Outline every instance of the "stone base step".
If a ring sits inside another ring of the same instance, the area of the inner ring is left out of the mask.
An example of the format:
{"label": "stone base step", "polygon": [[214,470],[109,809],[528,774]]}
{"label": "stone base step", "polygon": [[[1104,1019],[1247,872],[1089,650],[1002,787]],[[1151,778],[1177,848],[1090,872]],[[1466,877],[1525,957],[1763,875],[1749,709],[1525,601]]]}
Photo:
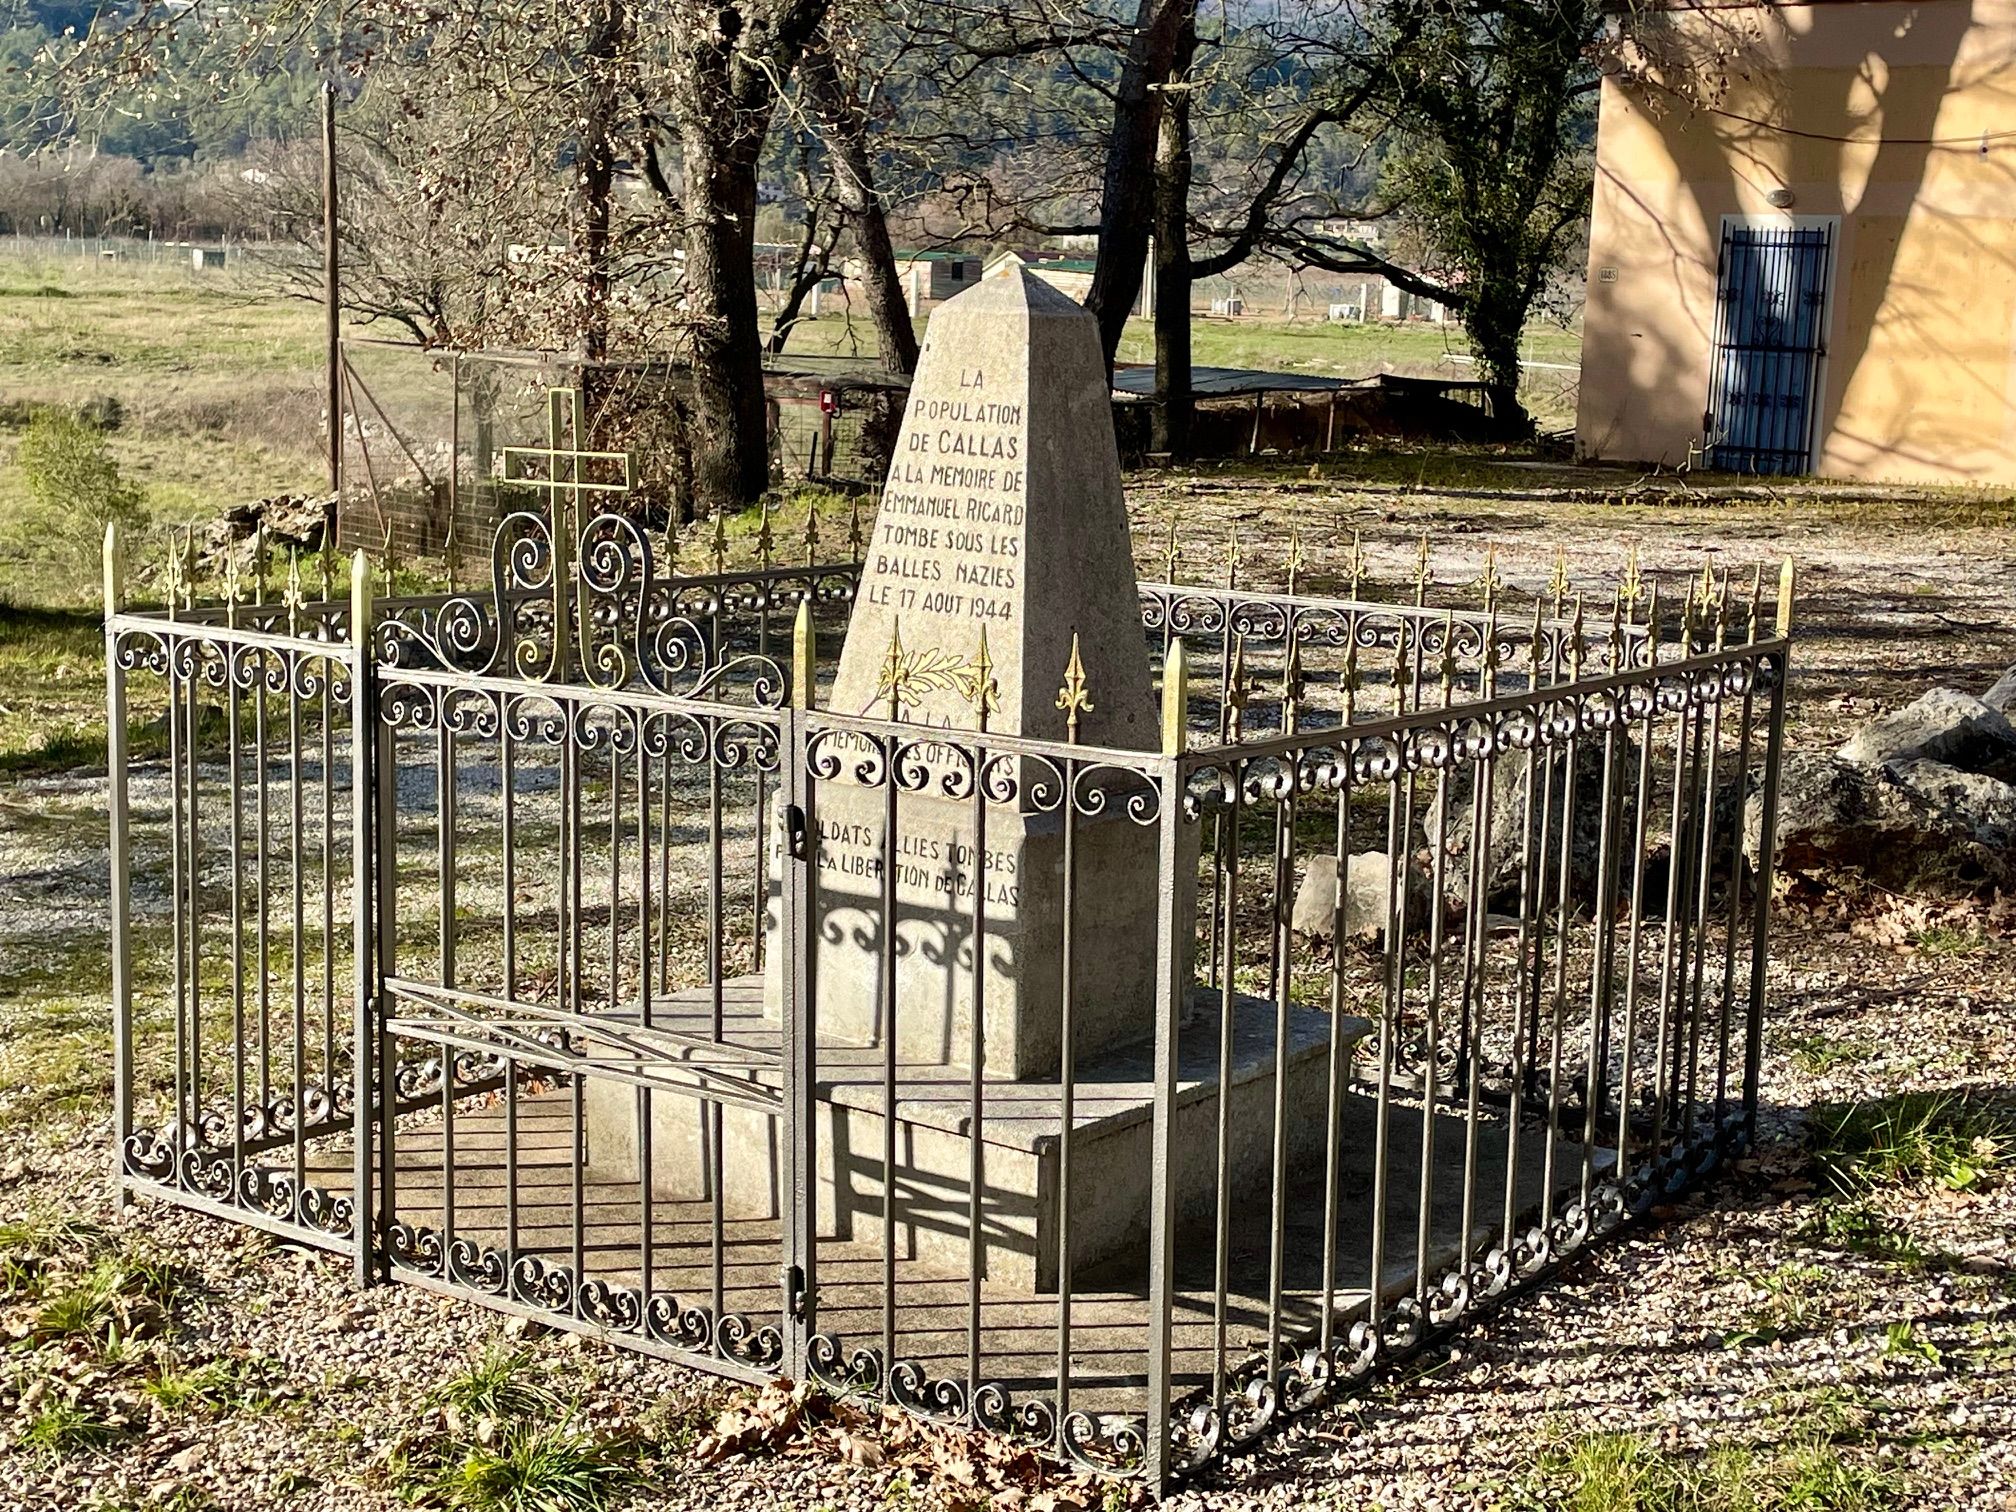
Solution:
{"label": "stone base step", "polygon": [[[895,1069],[894,1243],[905,1258],[968,1268],[977,1247],[983,1279],[1017,1292],[1048,1293],[1057,1286],[1064,1162],[1060,1081],[983,1082],[979,1110],[981,1176],[977,1244],[971,1203],[974,1109],[968,1073],[945,1065],[899,1064]],[[1076,1069],[1069,1157],[1071,1255],[1074,1272],[1098,1270],[1147,1251],[1152,1161],[1152,1045],[1143,1043],[1091,1058]],[[1277,1011],[1273,1003],[1241,996],[1233,1007],[1227,1184],[1237,1194],[1271,1189],[1278,1063],[1290,1186],[1321,1174],[1332,1050],[1329,1015],[1292,1007],[1286,1017],[1286,1048],[1276,1057]],[[666,1093],[649,1094],[653,1194],[671,1200],[710,1200],[717,1168],[725,1214],[738,1220],[778,1218],[784,1181],[778,1122],[774,1114]],[[840,1242],[882,1238],[887,1083],[881,1051],[873,1046],[822,1044],[817,1053],[813,1115],[820,1232]],[[1179,1041],[1173,1163],[1179,1244],[1210,1240],[1216,1215],[1221,1021],[1215,992],[1194,996]],[[684,992],[653,1004],[652,1024],[763,1056],[779,1049],[779,1028],[763,1018],[762,982],[753,976],[722,983],[717,1037],[713,988]],[[634,1182],[639,1164],[640,1095],[624,1085],[590,1081],[586,1092],[588,1167],[599,1178]],[[1341,1018],[1333,1053],[1340,1076],[1369,1026],[1363,1019]],[[747,1073],[774,1084],[781,1072]]]}

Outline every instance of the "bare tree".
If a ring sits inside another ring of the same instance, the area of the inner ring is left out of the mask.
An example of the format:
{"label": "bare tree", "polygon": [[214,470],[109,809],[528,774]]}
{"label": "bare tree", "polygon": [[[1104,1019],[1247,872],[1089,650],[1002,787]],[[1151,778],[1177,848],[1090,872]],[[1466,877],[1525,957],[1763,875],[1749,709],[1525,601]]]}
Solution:
{"label": "bare tree", "polygon": [[852,63],[859,47],[854,38],[831,28],[803,58],[800,83],[819,123],[831,161],[834,192],[861,257],[865,293],[884,366],[894,374],[913,372],[918,356],[918,341],[898,272],[885,209],[876,189],[867,106],[856,71],[843,78],[843,58]]}

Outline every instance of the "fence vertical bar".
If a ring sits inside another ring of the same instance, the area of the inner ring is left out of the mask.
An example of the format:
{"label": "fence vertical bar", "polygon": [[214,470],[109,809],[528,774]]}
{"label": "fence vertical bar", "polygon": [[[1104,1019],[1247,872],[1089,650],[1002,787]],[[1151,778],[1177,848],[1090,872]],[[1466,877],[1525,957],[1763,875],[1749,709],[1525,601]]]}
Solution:
{"label": "fence vertical bar", "polygon": [[1186,891],[1179,885],[1185,770],[1180,758],[1185,744],[1188,691],[1188,657],[1180,638],[1172,641],[1163,671],[1162,714],[1164,762],[1158,775],[1159,799],[1156,1017],[1152,1066],[1153,1105],[1151,1129],[1149,1287],[1144,1474],[1149,1491],[1160,1496],[1173,1477],[1171,1428],[1173,1353],[1175,1191],[1173,1178],[1175,1105],[1178,1082],[1178,1035],[1188,983],[1179,971],[1184,931],[1191,924],[1180,916]]}
{"label": "fence vertical bar", "polygon": [[373,1166],[375,1047],[374,1033],[380,983],[376,975],[374,817],[371,799],[376,715],[371,651],[373,599],[369,560],[361,549],[353,557],[351,595],[352,722],[351,770],[354,1005],[353,1084],[353,1216],[354,1282],[363,1287],[375,1279],[376,1259]]}
{"label": "fence vertical bar", "polygon": [[1762,1017],[1766,983],[1768,923],[1774,880],[1779,781],[1783,750],[1794,580],[1793,564],[1789,558],[1782,565],[1775,632],[1778,642],[1766,747],[1757,858],[1748,1021],[1746,1025],[1743,1100],[1743,1139],[1746,1146],[1754,1142],[1761,1066]]}
{"label": "fence vertical bar", "polygon": [[123,543],[116,523],[107,525],[103,550],[103,581],[108,709],[109,918],[111,933],[111,983],[114,1065],[114,1179],[122,1207],[129,1198],[123,1181],[126,1144],[133,1130],[132,990],[130,932],[130,823],[128,785],[127,677],[118,652],[115,622],[123,598],[125,568]]}
{"label": "fence vertical bar", "polygon": [[780,1324],[785,1343],[782,1372],[793,1379],[805,1379],[809,1335],[816,1326],[816,1198],[815,1151],[816,1003],[812,994],[814,933],[810,892],[816,882],[816,796],[810,763],[808,707],[786,709],[781,731],[779,812],[784,821],[783,852],[779,859],[780,919],[775,967],[784,986],[781,1022],[783,1096],[778,1140],[783,1151],[783,1269],[780,1278]]}

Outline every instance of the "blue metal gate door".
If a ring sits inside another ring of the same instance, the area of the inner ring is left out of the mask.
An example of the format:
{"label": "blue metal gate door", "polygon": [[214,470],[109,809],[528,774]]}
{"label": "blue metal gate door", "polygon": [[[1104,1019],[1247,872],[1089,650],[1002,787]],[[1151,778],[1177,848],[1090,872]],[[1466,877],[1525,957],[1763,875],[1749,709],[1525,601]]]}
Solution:
{"label": "blue metal gate door", "polygon": [[1796,228],[1729,225],[1723,231],[1720,251],[1716,339],[1708,413],[1704,417],[1712,464],[1717,470],[1772,474],[1800,473],[1809,469],[1819,362],[1825,350],[1826,294],[1833,235],[1831,226]]}

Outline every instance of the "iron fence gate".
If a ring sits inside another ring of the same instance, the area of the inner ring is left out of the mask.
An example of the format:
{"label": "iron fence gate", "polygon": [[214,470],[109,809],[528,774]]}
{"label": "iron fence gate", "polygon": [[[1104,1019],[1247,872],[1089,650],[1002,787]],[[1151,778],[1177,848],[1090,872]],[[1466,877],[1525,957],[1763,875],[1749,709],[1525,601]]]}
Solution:
{"label": "iron fence gate", "polygon": [[1821,362],[1826,350],[1826,300],[1833,249],[1833,227],[1769,227],[1725,223],[1719,250],[1716,331],[1710,399],[1704,422],[1714,468],[1743,473],[1788,474],[1809,471]]}
{"label": "iron fence gate", "polygon": [[[1705,575],[1675,617],[1633,570],[1606,616],[1586,618],[1564,580],[1515,616],[1488,569],[1481,608],[1430,606],[1429,580],[1327,600],[1288,590],[1144,584],[1141,618],[1161,656],[1163,745],[1134,751],[1007,734],[915,724],[893,659],[886,703],[864,713],[818,707],[816,642],[844,625],[859,569],[848,562],[678,576],[634,523],[608,515],[559,533],[530,513],[506,520],[483,593],[372,601],[362,560],[351,599],[227,580],[221,603],[199,606],[179,565],[158,610],[109,603],[116,1110],[120,1185],[351,1256],[359,1280],[415,1283],[747,1380],[783,1373],[1022,1439],[1079,1463],[1165,1485],[1509,1297],[1741,1149],[1755,1118],[1789,609]],[[162,708],[166,759],[130,762],[128,713]],[[1057,669],[1060,711],[1100,697],[1073,664]]]}

